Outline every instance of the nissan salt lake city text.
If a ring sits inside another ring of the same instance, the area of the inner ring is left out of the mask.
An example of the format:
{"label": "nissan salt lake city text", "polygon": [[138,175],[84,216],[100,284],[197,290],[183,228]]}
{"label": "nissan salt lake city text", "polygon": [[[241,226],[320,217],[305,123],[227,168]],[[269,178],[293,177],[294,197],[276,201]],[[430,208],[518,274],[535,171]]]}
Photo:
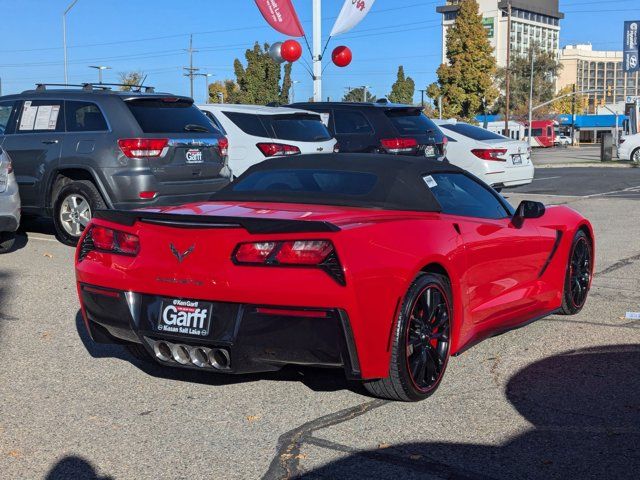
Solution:
{"label": "nissan salt lake city text", "polygon": [[515,209],[482,181],[453,165],[423,158],[368,154],[327,154],[268,159],[252,167],[206,202],[134,211],[99,210],[78,244],[76,255],[77,284],[85,325],[94,341],[122,344],[140,359],[166,366],[236,374],[277,370],[288,364],[342,368],[349,379],[359,379],[374,396],[413,402],[427,397],[437,389],[450,358],[484,339],[551,314],[575,314],[583,307],[592,281],[595,236],[589,221],[570,208],[524,201]]}

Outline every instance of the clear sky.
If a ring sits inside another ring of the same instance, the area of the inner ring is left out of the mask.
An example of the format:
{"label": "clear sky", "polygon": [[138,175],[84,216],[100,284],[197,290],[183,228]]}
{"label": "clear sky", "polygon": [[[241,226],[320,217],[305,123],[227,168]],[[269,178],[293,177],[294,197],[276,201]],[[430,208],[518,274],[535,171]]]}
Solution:
{"label": "clear sky", "polygon": [[[271,43],[285,38],[271,29],[261,17],[253,0],[80,0],[67,16],[69,68],[69,82],[97,81],[97,72],[88,68],[89,65],[106,65],[113,68],[105,73],[104,82],[118,82],[118,72],[141,70],[148,74],[147,83],[177,94],[189,94],[188,79],[182,76],[182,67],[188,65],[187,46],[190,32],[194,34],[194,65],[216,76],[211,79],[234,78],[232,68],[234,57],[244,58],[244,51],[256,41]],[[423,88],[434,80],[441,53],[440,15],[434,9],[445,0],[377,0],[367,18],[351,32],[333,39],[328,51],[340,44],[348,45],[354,53],[353,63],[345,69],[329,66],[325,69],[324,96],[339,100],[347,86],[368,85],[378,97],[387,95],[394,80],[398,65],[404,65],[406,73],[416,80],[416,89]],[[0,0],[0,17],[2,21],[2,42],[0,48],[0,74],[3,95],[29,88],[36,82],[63,82],[62,13],[71,0]],[[560,0],[560,7],[567,17],[561,23],[561,45],[592,42],[595,49],[619,50],[622,46],[623,20],[640,20],[640,0]],[[301,81],[296,86],[296,100],[305,100],[312,95],[312,81],[300,60],[294,67],[294,79]],[[342,5],[343,0],[323,0],[323,37],[327,35]],[[309,37],[311,33],[311,0],[293,0]],[[205,93],[204,78],[196,78],[195,100],[203,101]]]}

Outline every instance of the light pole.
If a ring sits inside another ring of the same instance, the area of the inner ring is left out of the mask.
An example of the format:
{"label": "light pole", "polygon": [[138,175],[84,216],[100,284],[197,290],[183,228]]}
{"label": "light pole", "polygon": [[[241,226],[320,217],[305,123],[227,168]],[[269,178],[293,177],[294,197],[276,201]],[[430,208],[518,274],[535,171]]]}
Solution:
{"label": "light pole", "polygon": [[[531,48],[531,59],[530,82],[530,88],[529,109],[529,113],[528,118],[529,122],[528,139],[528,143],[529,149],[531,149],[532,141],[532,126],[533,104],[534,75],[535,52],[535,48]],[[507,130],[505,136],[509,136],[508,125],[508,121],[506,122]]]}
{"label": "light pole", "polygon": [[322,22],[321,13],[322,15],[321,0],[313,0],[313,53],[312,57],[313,69],[313,86],[314,84],[313,94],[314,102],[318,102],[322,101],[322,36],[321,32]]}
{"label": "light pole", "polygon": [[68,6],[64,12],[62,17],[63,25],[63,39],[64,61],[64,74],[65,84],[68,84],[68,71],[67,48],[66,25],[66,16],[73,7],[77,2],[79,0],[73,0]]}
{"label": "light pole", "polygon": [[109,70],[112,68],[108,66],[89,66],[89,68],[97,69],[98,71],[99,84],[102,84],[103,82],[103,73],[102,75],[103,70]]}
{"label": "light pole", "polygon": [[301,82],[297,80],[293,80],[292,82],[291,89],[290,103],[295,103],[295,84],[297,84]]}
{"label": "light pole", "polygon": [[194,73],[191,75],[196,76],[201,76],[205,78],[206,94],[205,100],[205,104],[208,104],[210,95],[209,88],[209,77],[215,76],[213,75],[215,74],[207,73]]}
{"label": "light pole", "polygon": [[367,97],[368,89],[372,87],[364,85],[361,87],[363,90],[363,103],[366,103],[367,101]]}

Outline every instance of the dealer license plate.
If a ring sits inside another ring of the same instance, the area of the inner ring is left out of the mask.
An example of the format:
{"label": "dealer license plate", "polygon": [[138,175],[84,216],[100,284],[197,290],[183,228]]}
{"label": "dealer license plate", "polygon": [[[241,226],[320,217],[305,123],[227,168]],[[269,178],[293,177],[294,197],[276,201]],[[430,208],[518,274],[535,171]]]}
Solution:
{"label": "dealer license plate", "polygon": [[426,147],[425,145],[424,155],[427,157],[431,157],[435,156],[435,147],[431,145],[427,145]]}
{"label": "dealer license plate", "polygon": [[521,155],[517,154],[519,155],[513,155],[512,158],[512,163],[515,165],[521,165],[522,163],[522,159]]}
{"label": "dealer license plate", "polygon": [[208,302],[174,299],[162,301],[159,319],[156,327],[158,332],[174,334],[180,334],[198,336],[206,336],[209,334],[213,305],[212,303]]}
{"label": "dealer license plate", "polygon": [[198,149],[190,149],[186,151],[185,155],[186,163],[192,164],[196,164],[203,163],[204,159],[202,150]]}

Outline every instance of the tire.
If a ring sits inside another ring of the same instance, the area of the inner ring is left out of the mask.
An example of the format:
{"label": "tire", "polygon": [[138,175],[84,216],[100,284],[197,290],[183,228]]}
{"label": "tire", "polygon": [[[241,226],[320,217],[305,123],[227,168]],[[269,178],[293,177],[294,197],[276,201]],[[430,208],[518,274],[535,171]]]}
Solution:
{"label": "tire", "polygon": [[91,219],[93,213],[98,209],[105,209],[106,205],[95,185],[90,181],[84,180],[70,182],[59,188],[53,188],[57,193],[53,201],[54,206],[53,213],[54,224],[58,240],[67,245],[72,246],[76,245],[85,227]]}
{"label": "tire", "polygon": [[125,346],[126,350],[134,357],[141,362],[155,364],[155,362],[142,344],[132,343]]}
{"label": "tire", "polygon": [[632,152],[630,156],[630,160],[635,163],[640,164],[640,148],[637,148]]}
{"label": "tire", "polygon": [[0,254],[9,253],[13,247],[15,242],[16,236],[15,232],[0,232]]}
{"label": "tire", "polygon": [[583,230],[579,230],[574,237],[571,248],[566,269],[561,314],[568,315],[575,315],[582,309],[587,298],[590,286],[592,276],[593,260],[593,255],[592,242]]}
{"label": "tire", "polygon": [[422,274],[414,280],[405,297],[394,331],[389,374],[387,378],[365,382],[364,386],[369,392],[377,397],[398,401],[419,401],[425,399],[434,393],[442,380],[449,358],[453,306],[450,284],[445,276],[434,274]]}

